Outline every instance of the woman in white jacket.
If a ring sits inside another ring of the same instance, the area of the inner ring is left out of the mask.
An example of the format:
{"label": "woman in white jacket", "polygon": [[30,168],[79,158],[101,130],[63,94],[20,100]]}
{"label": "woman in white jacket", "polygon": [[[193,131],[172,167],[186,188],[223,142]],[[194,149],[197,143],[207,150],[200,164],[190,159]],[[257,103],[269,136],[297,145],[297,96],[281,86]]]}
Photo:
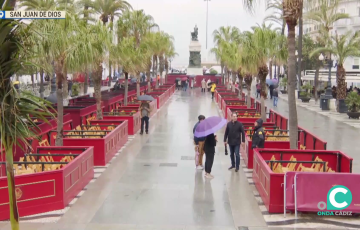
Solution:
{"label": "woman in white jacket", "polygon": [[204,78],[201,82],[201,86],[202,92],[205,92],[206,86],[206,82]]}

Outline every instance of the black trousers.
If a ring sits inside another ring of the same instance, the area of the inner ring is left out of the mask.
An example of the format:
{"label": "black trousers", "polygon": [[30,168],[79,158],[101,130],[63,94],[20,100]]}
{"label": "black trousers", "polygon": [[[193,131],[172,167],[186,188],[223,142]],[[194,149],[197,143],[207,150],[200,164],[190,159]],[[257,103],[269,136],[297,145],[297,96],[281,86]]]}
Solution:
{"label": "black trousers", "polygon": [[213,165],[214,157],[214,153],[207,153],[205,152],[206,157],[205,164],[205,172],[210,174],[211,172],[212,167]]}
{"label": "black trousers", "polygon": [[211,92],[212,96],[212,99],[214,99],[214,92]]}
{"label": "black trousers", "polygon": [[149,122],[149,117],[147,116],[145,116],[141,118],[141,133],[143,133],[144,129],[144,123],[145,125],[145,131],[148,132]]}
{"label": "black trousers", "polygon": [[205,88],[201,88],[201,92],[205,92]]}

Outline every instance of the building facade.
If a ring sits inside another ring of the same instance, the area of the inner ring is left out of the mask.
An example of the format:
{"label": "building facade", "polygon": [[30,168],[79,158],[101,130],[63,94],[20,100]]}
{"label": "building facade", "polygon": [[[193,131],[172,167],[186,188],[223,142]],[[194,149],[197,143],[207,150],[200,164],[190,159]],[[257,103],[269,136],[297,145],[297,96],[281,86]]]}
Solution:
{"label": "building facade", "polygon": [[[331,31],[331,35],[336,33],[340,35],[345,33],[350,30],[354,32],[356,31],[360,31],[360,0],[341,0],[338,7],[338,12],[345,13],[349,14],[350,18],[348,19],[342,19],[333,24],[333,28]],[[345,61],[344,66],[346,71],[350,71],[358,72],[360,69],[360,60],[359,56],[354,58],[349,58]],[[320,25],[314,24],[310,22],[304,22],[304,34],[309,34],[312,38],[316,39],[319,34],[318,33]],[[316,7],[314,10],[318,10],[320,8]]]}

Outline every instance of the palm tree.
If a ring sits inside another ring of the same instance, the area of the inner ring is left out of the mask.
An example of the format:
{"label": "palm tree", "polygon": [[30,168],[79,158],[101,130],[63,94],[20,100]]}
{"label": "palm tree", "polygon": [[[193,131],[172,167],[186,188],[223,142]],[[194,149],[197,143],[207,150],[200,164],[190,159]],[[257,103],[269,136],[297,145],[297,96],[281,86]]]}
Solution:
{"label": "palm tree", "polygon": [[[9,198],[10,220],[12,230],[19,230],[19,217],[15,192],[15,185],[13,165],[13,148],[15,144],[24,144],[30,146],[27,140],[30,137],[36,137],[34,131],[37,127],[32,119],[38,119],[47,122],[46,116],[52,115],[47,108],[48,104],[43,100],[27,92],[20,93],[12,87],[11,78],[16,72],[24,69],[24,60],[20,60],[19,56],[25,57],[29,55],[27,48],[23,46],[23,39],[21,31],[24,25],[11,20],[0,20],[0,32],[1,36],[0,43],[0,66],[1,70],[0,75],[0,134],[1,143],[0,146],[5,148],[6,166]],[[11,9],[1,0],[2,11]]]}
{"label": "palm tree", "polygon": [[117,51],[115,51],[119,54],[117,55],[118,59],[117,62],[122,66],[123,72],[125,76],[125,88],[124,103],[125,107],[127,105],[128,87],[128,80],[129,74],[136,74],[137,71],[139,71],[139,67],[141,68],[143,64],[146,68],[146,62],[145,62],[143,53],[141,53],[141,49],[136,49],[136,39],[133,37],[124,37],[121,41],[117,46]]}
{"label": "palm tree", "polygon": [[225,73],[227,81],[228,83],[230,73],[223,60],[224,56],[220,55],[222,54],[222,45],[232,41],[238,41],[240,38],[240,32],[238,28],[229,26],[225,27],[223,27],[223,26],[213,32],[214,42],[216,46],[217,49],[213,49],[211,50],[220,61],[221,67],[221,75],[224,80],[224,76],[223,74],[225,68]]}
{"label": "palm tree", "polygon": [[[126,1],[124,0],[94,0],[94,1],[90,3],[90,6],[96,14],[100,14],[100,19],[103,23],[105,26],[109,21],[111,22],[111,26],[110,27],[112,31],[112,25],[114,21],[115,17],[120,17],[121,13],[122,12],[132,9],[131,5]],[[111,62],[109,62],[109,87],[111,84],[111,73],[112,71],[111,66]]]}
{"label": "palm tree", "polygon": [[[298,124],[296,103],[295,92],[297,79],[296,78],[296,71],[295,64],[296,66],[295,45],[295,29],[298,21],[302,13],[303,5],[303,0],[282,0],[283,12],[283,16],[286,22],[288,29],[287,37],[288,39],[288,77],[288,89],[289,121],[290,145],[291,149],[298,149],[297,141],[298,143]],[[254,0],[243,0],[245,7],[251,12],[253,12],[258,1]]]}
{"label": "palm tree", "polygon": [[[150,34],[152,30],[158,29],[158,25],[154,21],[153,16],[145,14],[144,10],[137,10],[135,11],[128,11],[124,12],[117,24],[118,40],[120,41],[122,37],[127,36],[127,37],[131,36],[135,38],[136,42],[136,48],[143,47],[141,48],[147,47],[145,52],[148,53],[148,49],[152,49],[152,47],[149,39],[146,40],[146,37]],[[140,89],[139,82],[140,84],[140,72],[138,72],[136,76],[137,76],[137,88]],[[151,67],[148,69],[144,69],[144,72],[149,72]],[[143,45],[144,41],[147,45]]]}
{"label": "palm tree", "polygon": [[266,78],[268,74],[268,69],[267,62],[270,53],[268,48],[272,42],[276,39],[276,32],[272,30],[267,27],[254,27],[252,32],[247,31],[243,35],[242,48],[242,53],[246,54],[243,60],[243,65],[246,69],[246,72],[253,73],[257,73],[258,79],[260,80],[261,88],[261,116],[264,121],[266,118],[265,104],[266,90]]}
{"label": "palm tree", "polygon": [[343,35],[338,35],[337,33],[333,36],[331,36],[331,41],[328,47],[319,48],[314,50],[310,55],[311,56],[317,55],[320,53],[326,53],[335,55],[337,59],[337,109],[339,112],[339,100],[344,100],[346,97],[346,81],[345,83],[346,75],[346,71],[344,67],[344,63],[347,58],[352,57],[360,57],[360,32],[355,32],[349,31]]}
{"label": "palm tree", "polygon": [[102,113],[101,102],[101,84],[103,68],[102,64],[108,51],[109,51],[112,43],[112,38],[111,33],[108,28],[108,27],[103,24],[97,23],[97,24],[84,27],[86,32],[88,41],[83,41],[87,49],[91,49],[83,63],[91,63],[92,65],[94,76],[93,74],[94,88],[94,94],[96,102],[97,108],[96,112],[98,121],[103,119]]}
{"label": "palm tree", "polygon": [[[63,131],[63,83],[66,78],[67,71],[75,71],[83,68],[84,64],[88,61],[92,51],[92,47],[87,43],[83,42],[87,35],[84,31],[84,26],[76,16],[71,14],[67,14],[66,20],[39,20],[32,22],[38,24],[38,27],[42,29],[43,34],[47,34],[48,36],[41,40],[49,45],[48,52],[50,60],[54,60],[54,67],[56,76],[57,94],[57,100],[58,122],[57,130],[56,145],[60,146],[62,145]],[[39,39],[36,33],[34,33],[34,37]]]}

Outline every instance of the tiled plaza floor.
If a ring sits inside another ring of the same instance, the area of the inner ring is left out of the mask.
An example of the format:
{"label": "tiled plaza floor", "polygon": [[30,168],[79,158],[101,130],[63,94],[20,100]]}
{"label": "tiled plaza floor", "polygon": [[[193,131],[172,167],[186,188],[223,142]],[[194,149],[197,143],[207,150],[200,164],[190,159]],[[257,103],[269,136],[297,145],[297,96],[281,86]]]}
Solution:
{"label": "tiled plaza floor", "polygon": [[[244,168],[237,173],[226,170],[230,165],[230,158],[224,155],[224,147],[221,141],[223,135],[222,131],[218,132],[219,139],[213,168],[214,180],[205,180],[202,172],[194,170],[194,151],[192,141],[192,129],[197,120],[197,116],[201,114],[208,116],[220,115],[216,103],[212,101],[208,93],[201,93],[199,88],[185,92],[176,92],[169,101],[150,121],[150,135],[135,135],[111,162],[106,168],[97,168],[95,174],[96,180],[89,184],[86,189],[64,214],[60,215],[55,221],[48,221],[40,219],[34,223],[27,221],[22,222],[21,229],[30,230],[111,230],[242,230],[291,229],[344,229],[349,228],[360,229],[360,222],[356,219],[319,219],[312,216],[301,216],[297,223],[290,214],[285,218],[281,215],[269,215],[264,209],[252,183],[251,176],[251,170]],[[340,149],[355,158],[354,171],[360,172],[359,159],[354,149],[356,145],[351,147],[358,131],[349,127],[299,108],[299,124],[328,141],[329,149]],[[287,117],[287,106],[284,101],[279,101],[278,110]],[[0,223],[0,229],[10,229],[9,223]]]}

